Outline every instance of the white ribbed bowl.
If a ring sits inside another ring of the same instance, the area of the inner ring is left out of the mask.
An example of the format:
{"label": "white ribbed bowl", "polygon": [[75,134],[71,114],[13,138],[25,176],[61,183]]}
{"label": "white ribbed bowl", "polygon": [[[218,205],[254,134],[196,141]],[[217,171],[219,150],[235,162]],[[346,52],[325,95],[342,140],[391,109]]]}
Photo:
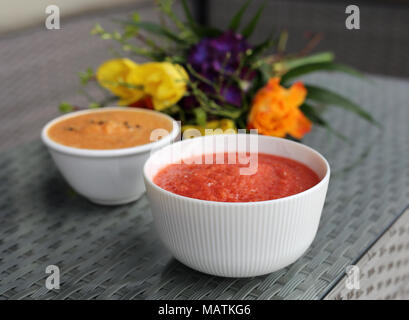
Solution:
{"label": "white ribbed bowl", "polygon": [[[312,242],[316,234],[328,186],[330,171],[328,163],[322,155],[305,145],[284,139],[264,136],[258,136],[258,152],[277,155],[293,159],[305,164],[316,172],[321,180],[317,185],[299,194],[279,199],[266,201],[235,203],[199,200],[178,195],[165,190],[154,184],[152,180],[159,170],[170,163],[204,153],[223,152],[229,135],[200,137],[175,143],[154,153],[147,161],[144,168],[144,175],[146,188],[157,230],[161,239],[166,246],[179,261],[192,268],[208,274],[229,277],[247,277],[261,275],[278,270],[294,262],[305,252]],[[229,147],[229,151],[237,151]],[[247,141],[250,135],[246,135]]]}
{"label": "white ribbed bowl", "polygon": [[[170,117],[160,112],[144,109],[116,107],[108,107],[99,109],[92,109],[74,112],[61,116],[47,123],[44,127],[41,134],[42,140],[47,147],[56,165],[63,176],[73,189],[94,203],[105,205],[116,205],[128,203],[136,200],[144,194],[145,190],[143,179],[143,167],[151,152],[171,143],[179,135],[179,125]],[[133,147],[108,150],[103,150],[83,149],[65,146],[54,141],[48,135],[48,129],[58,122],[69,118],[84,114],[102,112],[113,110],[123,110],[137,112],[151,112],[167,118],[174,123],[172,132],[158,141]]]}

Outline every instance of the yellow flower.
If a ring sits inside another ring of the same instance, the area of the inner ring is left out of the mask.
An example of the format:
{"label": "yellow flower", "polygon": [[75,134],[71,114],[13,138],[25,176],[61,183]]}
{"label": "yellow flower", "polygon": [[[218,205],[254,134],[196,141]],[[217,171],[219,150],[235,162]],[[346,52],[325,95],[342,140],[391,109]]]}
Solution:
{"label": "yellow flower", "polygon": [[158,110],[162,110],[176,103],[182,98],[186,91],[186,83],[188,79],[188,75],[182,66],[166,62],[151,62],[139,65],[128,59],[127,58],[110,60],[101,65],[98,69],[96,75],[98,82],[104,87],[120,98],[119,105],[131,105],[148,97],[151,98],[154,109]]}
{"label": "yellow flower", "polygon": [[[129,105],[143,98],[145,94],[143,90],[141,81],[144,77],[136,75],[141,75],[141,66],[126,58],[122,58],[120,59],[116,59],[108,60],[99,67],[96,73],[96,77],[99,84],[107,89],[120,98],[118,103],[121,105]],[[135,80],[139,79],[139,81]]]}
{"label": "yellow flower", "polygon": [[[152,98],[153,105],[156,110],[162,110],[178,102],[182,98],[186,91],[186,83],[188,80],[188,75],[182,66],[166,62],[151,62],[141,65],[143,81],[142,81],[144,88],[144,92]],[[131,75],[130,80],[137,82],[141,74],[136,73]]]}
{"label": "yellow flower", "polygon": [[220,120],[216,120],[210,121],[206,123],[206,129],[214,129],[212,130],[221,129],[223,132],[230,129],[236,131],[236,127],[234,121],[233,121],[229,119],[222,119]]}
{"label": "yellow flower", "polygon": [[[229,119],[222,119],[220,120],[215,120],[207,122],[205,126],[193,125],[186,125],[182,126],[182,133],[190,129],[195,129],[199,131],[201,135],[212,134],[227,134],[236,133],[237,131],[234,121],[233,121]],[[195,136],[194,132],[189,132],[191,133],[190,135],[187,131],[187,135],[192,137]],[[205,130],[210,129],[214,131],[207,131]]]}

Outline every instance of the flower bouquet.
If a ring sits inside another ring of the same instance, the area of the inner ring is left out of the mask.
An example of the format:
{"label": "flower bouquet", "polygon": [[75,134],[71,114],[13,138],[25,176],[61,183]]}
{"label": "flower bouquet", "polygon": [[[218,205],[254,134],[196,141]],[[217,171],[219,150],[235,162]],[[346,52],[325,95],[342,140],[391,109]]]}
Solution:
{"label": "flower bouquet", "polygon": [[[127,56],[134,55],[147,59],[147,63],[136,63],[132,59],[119,57],[105,62],[94,72],[91,68],[79,74],[83,85],[93,82],[107,90],[108,96],[102,101],[92,101],[88,107],[95,108],[102,107],[114,101],[120,106],[151,108],[168,114],[182,122],[182,132],[193,129],[205,135],[206,129],[215,129],[235,131],[239,129],[257,129],[259,134],[290,138],[300,140],[310,131],[313,124],[325,127],[340,138],[346,138],[340,133],[336,132],[322,115],[325,105],[340,107],[374,123],[372,116],[353,102],[329,90],[297,81],[298,77],[316,71],[334,71],[362,77],[360,73],[347,66],[335,63],[333,54],[329,52],[307,55],[317,38],[313,37],[305,50],[296,54],[286,54],[285,50],[288,34],[284,31],[276,34],[272,31],[262,43],[252,44],[249,40],[255,29],[264,7],[264,2],[246,25],[242,26],[242,19],[252,0],[246,1],[223,30],[198,24],[193,17],[186,0],[181,1],[184,13],[184,19],[178,18],[172,7],[173,0],[157,0],[157,6],[161,16],[160,23],[144,21],[135,12],[129,20],[119,21],[120,31],[109,32],[99,25],[95,26],[91,33],[100,37],[118,42]],[[60,111],[66,112],[79,108],[65,102],[60,105]]]}

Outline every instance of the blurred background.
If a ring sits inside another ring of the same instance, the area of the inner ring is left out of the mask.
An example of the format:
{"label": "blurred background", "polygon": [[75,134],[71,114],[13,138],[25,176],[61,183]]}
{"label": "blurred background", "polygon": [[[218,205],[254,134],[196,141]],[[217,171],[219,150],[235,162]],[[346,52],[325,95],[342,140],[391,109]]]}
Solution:
{"label": "blurred background", "polygon": [[[383,231],[401,211],[409,198],[408,126],[409,86],[409,0],[361,0],[352,2],[340,0],[269,0],[251,40],[255,43],[265,39],[271,30],[287,30],[289,34],[287,52],[306,50],[312,52],[333,51],[337,62],[350,65],[368,74],[377,76],[373,84],[341,75],[322,85],[341,90],[367,110],[374,113],[386,128],[381,133],[363,122],[358,126],[354,115],[336,110],[332,114],[338,127],[360,142],[345,149],[346,144],[328,143],[329,137],[315,129],[309,137],[315,136],[315,145],[319,145],[337,170],[352,162],[351,168],[358,171],[341,172],[339,180],[334,178],[319,243],[311,253],[294,271],[306,267],[306,273],[296,271],[293,284],[288,286],[286,273],[280,278],[269,278],[258,287],[239,281],[227,285],[235,298],[244,293],[251,299],[259,295],[261,286],[269,293],[294,291],[295,297],[301,290],[309,297],[332,281],[336,274]],[[138,223],[145,229],[147,220],[133,220],[134,211],[124,218],[121,210],[99,219],[101,209],[85,205],[79,200],[74,202],[61,191],[67,188],[60,178],[50,175],[50,180],[41,180],[48,168],[49,161],[36,172],[26,162],[26,148],[31,141],[39,140],[41,129],[45,123],[59,115],[58,105],[64,101],[85,107],[90,100],[82,93],[78,73],[89,68],[96,69],[103,61],[124,53],[117,43],[89,34],[97,22],[109,32],[119,28],[115,20],[125,19],[137,10],[142,20],[159,21],[159,14],[152,0],[0,0],[0,153],[6,156],[13,153],[4,151],[26,144],[15,167],[14,156],[2,161],[3,171],[2,182],[4,201],[0,210],[6,211],[3,229],[13,237],[34,233],[31,228],[55,229],[56,240],[68,233],[60,233],[69,219],[84,226],[91,225],[114,240],[109,247],[99,240],[92,243],[90,253],[104,246],[110,257],[112,249],[117,256],[118,237],[127,246],[115,262],[127,255],[133,261],[139,261],[141,256],[134,248],[143,248],[142,253],[152,252],[152,276],[142,286],[159,281],[153,292],[154,298],[162,283],[168,298],[180,293],[174,290],[174,282],[181,281],[178,286],[193,289],[208,285],[208,279],[197,274],[189,275],[187,269],[174,261],[167,265],[163,274],[162,266],[157,262],[164,254],[161,248],[155,251],[150,229],[141,235],[135,234],[134,226]],[[373,291],[387,297],[397,287],[402,287],[402,297],[409,297],[407,268],[408,260],[408,233],[401,236],[402,225],[409,231],[407,210],[403,219],[380,238],[372,252],[390,251],[381,260],[387,272],[378,271],[371,281],[393,277],[395,285]],[[196,19],[200,22],[225,29],[230,19],[245,0],[188,0]],[[360,7],[360,30],[348,30],[345,26],[346,6],[352,4]],[[60,30],[49,30],[45,27],[46,9],[50,5],[59,6],[61,17]],[[9,281],[17,274],[22,288],[26,286],[24,274],[33,279],[26,265],[25,255],[21,255],[21,273],[15,273],[17,266],[7,269]],[[101,279],[98,272],[89,272],[88,266],[94,268],[95,264],[84,264],[78,285],[93,279]],[[42,263],[48,258],[43,252],[54,251],[54,246],[26,253],[37,258]],[[244,18],[250,19],[264,0],[254,0]],[[69,236],[79,243],[89,236],[79,228]],[[6,285],[9,296],[31,296],[30,290],[19,292]],[[406,261],[400,269],[390,267],[392,259]],[[121,229],[113,222],[117,219],[133,222]],[[118,288],[114,277],[104,294],[113,294],[112,288]],[[227,283],[216,278],[210,284],[218,287]],[[102,93],[95,87],[88,92],[96,98]],[[82,206],[91,211],[85,223]],[[70,277],[76,278],[78,271],[76,266],[70,270]],[[371,157],[365,158],[369,153],[363,146],[374,146]],[[375,259],[365,265],[366,271],[380,260]],[[132,280],[128,297],[136,295]],[[5,246],[8,252],[16,253],[16,246]],[[32,297],[39,297],[45,289],[41,287]],[[91,287],[86,294],[93,297],[94,282]],[[136,284],[146,274],[136,274]],[[106,265],[105,255],[97,264]],[[176,13],[182,10],[176,0]],[[307,284],[298,281],[308,276]],[[315,38],[315,46],[306,46]],[[84,296],[69,288],[68,292]],[[190,287],[185,284],[190,281],[195,284]],[[345,283],[339,282],[341,292]],[[363,159],[371,159],[365,163],[359,163]],[[54,213],[61,209],[61,217]],[[37,186],[47,186],[43,191]]]}
{"label": "blurred background", "polygon": [[[38,138],[42,126],[50,119],[58,115],[58,105],[62,100],[80,104],[86,99],[78,93],[79,87],[78,72],[83,71],[90,67],[95,68],[106,59],[112,57],[118,49],[112,41],[105,41],[96,36],[91,36],[90,31],[97,22],[109,30],[114,30],[116,26],[113,19],[129,16],[133,11],[138,11],[142,20],[156,20],[160,18],[154,6],[155,0],[35,0],[3,0],[0,4],[0,146],[0,150],[7,148]],[[367,73],[403,78],[409,77],[409,0],[373,0],[353,2],[360,7],[360,30],[347,30],[345,26],[345,8],[349,3],[339,0],[328,1],[310,0],[269,0],[252,40],[262,40],[271,29],[287,29],[290,35],[287,48],[289,52],[302,50],[313,34],[321,40],[311,52],[329,50],[334,52],[338,61],[355,67]],[[244,0],[191,0],[190,4],[199,21],[224,28],[232,15]],[[61,16],[61,30],[47,30],[44,24],[46,16],[45,9],[49,4],[58,5]],[[251,17],[254,12],[262,1],[255,0],[245,17]]]}

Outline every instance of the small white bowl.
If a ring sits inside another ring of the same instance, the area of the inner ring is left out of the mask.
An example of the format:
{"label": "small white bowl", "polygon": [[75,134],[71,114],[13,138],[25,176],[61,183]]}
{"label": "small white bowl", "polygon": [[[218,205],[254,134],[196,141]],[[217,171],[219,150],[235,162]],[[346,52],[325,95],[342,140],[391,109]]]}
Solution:
{"label": "small white bowl", "polygon": [[[41,134],[42,140],[47,147],[56,165],[64,177],[74,190],[94,203],[106,205],[116,205],[128,203],[138,199],[145,191],[143,180],[143,165],[150,155],[151,152],[171,143],[179,134],[179,126],[172,118],[162,113],[145,109],[114,107],[73,112],[59,117],[47,123],[44,127]],[[151,112],[167,118],[173,122],[173,129],[170,134],[155,142],[134,147],[108,150],[97,150],[69,147],[56,142],[48,137],[48,131],[51,126],[62,120],[84,114],[102,112],[113,110],[123,110],[139,112]]]}
{"label": "small white bowl", "polygon": [[[165,190],[153,183],[153,179],[160,169],[179,160],[202,154],[225,151],[226,141],[233,135],[219,135],[196,138],[175,143],[156,152],[147,160],[144,169],[144,175],[147,193],[157,230],[161,239],[165,245],[179,261],[192,268],[211,275],[230,277],[247,277],[267,274],[287,266],[297,260],[307,249],[315,237],[326,195],[330,174],[329,164],[322,155],[305,145],[284,139],[264,136],[258,136],[258,152],[277,155],[299,161],[315,171],[320,179],[319,183],[306,191],[284,198],[266,201],[237,203],[208,201],[184,197]],[[234,149],[229,148],[230,152],[249,150],[249,143],[243,148]],[[249,135],[239,135],[240,138],[250,140]]]}

